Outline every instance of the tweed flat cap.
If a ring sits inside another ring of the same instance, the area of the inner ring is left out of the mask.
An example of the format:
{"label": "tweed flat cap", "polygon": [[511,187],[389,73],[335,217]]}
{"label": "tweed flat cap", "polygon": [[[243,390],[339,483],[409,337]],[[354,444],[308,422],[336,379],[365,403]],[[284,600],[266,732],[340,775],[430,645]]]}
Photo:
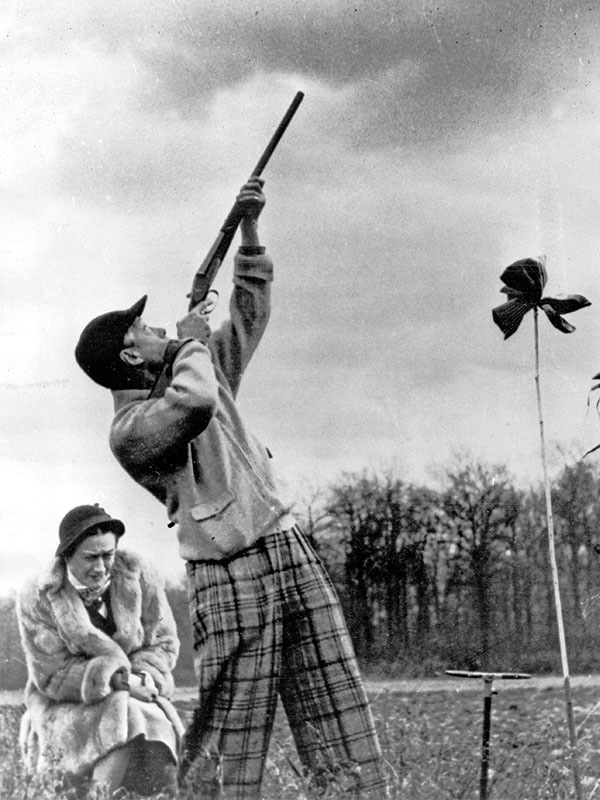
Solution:
{"label": "tweed flat cap", "polygon": [[128,309],[109,312],[96,317],[87,324],[81,334],[75,350],[75,357],[78,364],[89,377],[101,386],[111,389],[130,388],[134,373],[120,358],[124,338],[127,331],[136,318],[143,314],[147,299],[146,294]]}

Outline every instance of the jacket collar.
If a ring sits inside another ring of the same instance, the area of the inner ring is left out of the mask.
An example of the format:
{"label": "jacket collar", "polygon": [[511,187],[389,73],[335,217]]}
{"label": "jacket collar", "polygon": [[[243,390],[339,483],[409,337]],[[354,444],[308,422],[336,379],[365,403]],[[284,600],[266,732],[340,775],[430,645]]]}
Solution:
{"label": "jacket collar", "polygon": [[151,391],[150,389],[123,389],[121,390],[112,390],[112,392],[115,413],[128,404],[145,400],[149,398]]}

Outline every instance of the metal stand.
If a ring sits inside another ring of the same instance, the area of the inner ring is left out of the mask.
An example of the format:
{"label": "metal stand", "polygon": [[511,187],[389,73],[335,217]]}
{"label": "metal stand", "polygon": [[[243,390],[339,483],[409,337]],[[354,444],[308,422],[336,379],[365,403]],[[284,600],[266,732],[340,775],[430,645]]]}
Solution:
{"label": "metal stand", "polygon": [[531,678],[531,674],[521,673],[483,672],[452,670],[445,670],[446,674],[456,677],[467,678],[479,678],[483,680],[483,723],[481,753],[480,786],[479,800],[487,800],[488,792],[488,780],[490,745],[490,737],[492,702],[492,695],[497,693],[493,688],[494,679],[510,680]]}

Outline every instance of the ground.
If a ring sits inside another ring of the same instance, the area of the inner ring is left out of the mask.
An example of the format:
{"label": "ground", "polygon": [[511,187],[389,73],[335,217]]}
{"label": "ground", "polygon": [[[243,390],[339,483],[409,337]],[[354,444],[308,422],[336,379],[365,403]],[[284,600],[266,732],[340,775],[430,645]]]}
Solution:
{"label": "ground", "polygon": [[[483,681],[462,679],[367,684],[390,776],[392,800],[470,800],[479,797],[483,708]],[[519,681],[495,681],[498,692],[492,699],[489,784],[488,797],[492,800],[561,800],[575,796],[573,766],[568,746],[565,697],[561,678],[547,678]],[[572,698],[578,734],[578,768],[582,799],[600,798],[600,677],[573,678]],[[3,697],[0,760],[3,764],[0,787],[2,800],[45,800],[59,795],[46,794],[32,786],[25,788],[18,760],[16,733],[21,710],[18,695],[10,694]],[[305,798],[302,779],[285,717],[280,713],[277,719],[265,782],[265,800]],[[185,716],[190,708],[194,690],[179,690],[177,702]]]}

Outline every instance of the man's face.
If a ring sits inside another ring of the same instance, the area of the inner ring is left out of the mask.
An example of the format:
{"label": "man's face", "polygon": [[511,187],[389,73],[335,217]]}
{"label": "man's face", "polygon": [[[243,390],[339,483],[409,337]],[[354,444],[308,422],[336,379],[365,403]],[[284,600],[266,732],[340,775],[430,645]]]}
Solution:
{"label": "man's face", "polygon": [[124,349],[136,351],[140,358],[148,368],[161,366],[163,362],[164,354],[168,341],[165,329],[161,328],[154,328],[147,325],[141,317],[138,317],[130,327],[127,332],[124,338]]}
{"label": "man's face", "polygon": [[77,581],[88,588],[94,590],[101,588],[112,570],[117,546],[117,536],[112,532],[98,529],[96,533],[88,536],[82,541],[66,563]]}

